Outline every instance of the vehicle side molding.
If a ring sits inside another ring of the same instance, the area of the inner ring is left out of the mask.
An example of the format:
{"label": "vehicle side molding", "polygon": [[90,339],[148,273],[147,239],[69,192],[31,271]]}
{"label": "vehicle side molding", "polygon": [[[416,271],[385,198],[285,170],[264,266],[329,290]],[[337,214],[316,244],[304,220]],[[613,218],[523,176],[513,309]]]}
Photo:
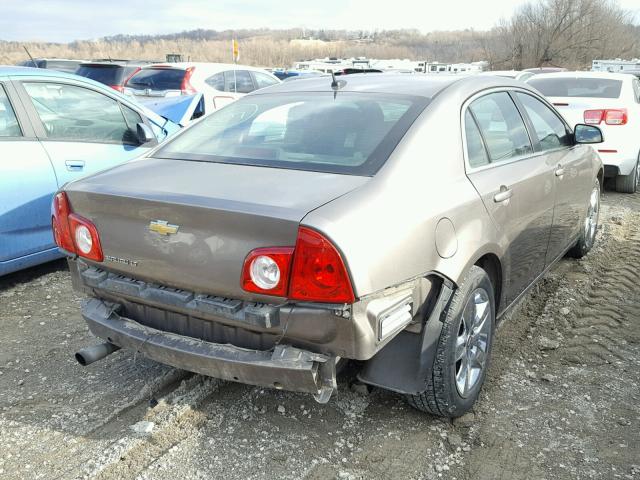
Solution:
{"label": "vehicle side molding", "polygon": [[413,333],[406,330],[402,331],[374,356],[366,362],[358,376],[358,380],[367,384],[404,394],[418,394],[426,391],[428,374],[433,364],[446,310],[451,300],[455,288],[454,283],[447,279],[443,279],[438,290],[437,297],[431,295],[417,314],[427,317],[420,333]]}

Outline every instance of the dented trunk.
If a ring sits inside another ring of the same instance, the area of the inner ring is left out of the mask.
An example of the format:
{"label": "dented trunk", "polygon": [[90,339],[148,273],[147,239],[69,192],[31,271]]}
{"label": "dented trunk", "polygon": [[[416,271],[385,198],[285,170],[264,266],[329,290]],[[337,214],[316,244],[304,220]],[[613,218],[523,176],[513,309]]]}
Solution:
{"label": "dented trunk", "polygon": [[65,189],[74,212],[94,222],[98,230],[105,258],[102,267],[131,277],[184,289],[234,298],[260,300],[260,296],[243,291],[240,284],[243,261],[249,252],[255,248],[271,246],[294,246],[300,221],[309,212],[365,183],[368,177],[205,162],[155,159],[151,158],[132,162],[67,185]]}

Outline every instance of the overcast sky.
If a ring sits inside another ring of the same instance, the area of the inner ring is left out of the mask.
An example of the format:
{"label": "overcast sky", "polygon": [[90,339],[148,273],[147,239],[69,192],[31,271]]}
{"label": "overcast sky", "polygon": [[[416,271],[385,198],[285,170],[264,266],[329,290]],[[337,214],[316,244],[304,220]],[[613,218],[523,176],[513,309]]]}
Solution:
{"label": "overcast sky", "polygon": [[[146,34],[169,33],[200,28],[219,30],[249,28],[291,28],[295,27],[339,29],[379,29],[416,28],[423,32],[472,28],[477,30],[488,29],[502,18],[508,18],[525,0],[317,0],[310,1],[292,0],[145,0],[113,0],[97,2],[90,0],[0,0],[0,39],[24,41],[29,40],[66,42],[78,39],[90,39],[117,34]],[[640,20],[640,0],[619,0],[620,6],[635,11],[636,21]]]}

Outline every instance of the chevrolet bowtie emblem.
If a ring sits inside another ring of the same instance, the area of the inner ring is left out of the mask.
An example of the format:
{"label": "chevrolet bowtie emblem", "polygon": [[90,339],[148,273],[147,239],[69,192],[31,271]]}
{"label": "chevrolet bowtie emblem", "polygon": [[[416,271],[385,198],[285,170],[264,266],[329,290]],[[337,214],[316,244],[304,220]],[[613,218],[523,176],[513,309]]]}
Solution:
{"label": "chevrolet bowtie emblem", "polygon": [[178,232],[179,226],[170,224],[166,221],[160,220],[155,220],[150,222],[149,226],[149,230],[153,232],[157,233],[161,235],[167,235],[174,234]]}

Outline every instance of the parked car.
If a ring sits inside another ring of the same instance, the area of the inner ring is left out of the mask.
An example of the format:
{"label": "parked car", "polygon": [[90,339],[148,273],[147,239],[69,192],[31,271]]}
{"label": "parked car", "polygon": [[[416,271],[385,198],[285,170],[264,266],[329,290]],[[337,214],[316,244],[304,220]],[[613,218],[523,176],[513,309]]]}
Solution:
{"label": "parked car", "polygon": [[640,137],[637,133],[640,126],[640,80],[631,75],[619,73],[595,72],[567,72],[561,73],[538,75],[529,79],[528,83],[537,89],[549,99],[570,123],[582,122],[599,126],[603,132],[605,142],[597,148],[605,164],[605,176],[614,179],[617,192],[632,193],[637,191],[640,184]]}
{"label": "parked car", "polygon": [[84,62],[79,65],[74,74],[91,79],[107,85],[120,92],[124,92],[124,85],[127,80],[144,66],[152,62],[147,62],[120,60],[114,61],[104,61]]}
{"label": "parked car", "polygon": [[[62,257],[52,236],[50,208],[53,194],[66,183],[80,177],[118,164],[143,154],[180,128],[177,124],[165,119],[101,84],[72,75],[42,69],[0,66],[0,275]],[[175,119],[182,115],[176,111]]]}
{"label": "parked car", "polygon": [[82,61],[82,60],[59,59],[55,58],[36,58],[32,60],[30,59],[17,64],[19,66],[46,69],[70,73],[74,73]]}
{"label": "parked car", "polygon": [[198,92],[203,94],[205,99],[205,114],[228,104],[255,90],[280,83],[279,79],[267,71],[257,68],[240,65],[212,63],[186,63],[153,64],[143,68],[126,81],[124,92],[139,99],[176,96],[190,94]]}
{"label": "parked car", "polygon": [[336,387],[335,370],[338,359],[356,359],[365,363],[358,377],[366,383],[405,394],[414,407],[433,414],[455,418],[473,406],[486,375],[497,320],[565,253],[583,257],[595,242],[603,171],[599,156],[588,144],[602,140],[598,126],[578,125],[573,130],[544,98],[521,82],[495,77],[399,75],[351,75],[335,83],[325,76],[289,82],[249,95],[199,121],[141,159],[66,185],[55,197],[53,218],[58,246],[68,255],[74,285],[92,297],[81,309],[91,331],[107,343],[81,350],[75,356],[84,366],[122,347],[180,368],[233,381],[314,394],[317,401],[326,402]]}

